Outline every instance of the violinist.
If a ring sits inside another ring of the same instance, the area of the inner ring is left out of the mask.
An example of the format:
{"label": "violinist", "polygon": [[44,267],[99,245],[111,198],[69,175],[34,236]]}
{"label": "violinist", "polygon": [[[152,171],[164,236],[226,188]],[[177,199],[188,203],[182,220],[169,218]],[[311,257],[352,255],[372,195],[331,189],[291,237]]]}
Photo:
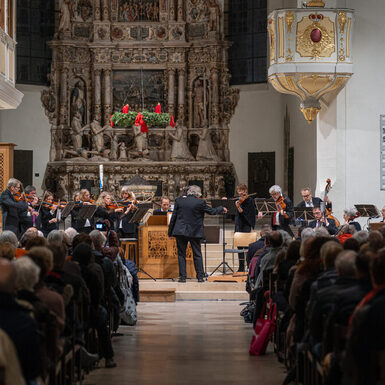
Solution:
{"label": "violinist", "polygon": [[49,233],[53,230],[58,230],[58,207],[51,192],[47,191],[45,194],[45,198],[42,204],[40,212],[41,214],[41,229],[45,237],[47,237]]}
{"label": "violinist", "polygon": [[314,207],[313,210],[313,214],[315,218],[315,220],[309,222],[308,227],[315,229],[316,228],[325,227],[328,231],[330,235],[335,235],[338,231],[334,220],[330,218],[327,218],[321,211],[320,207]]}
{"label": "violinist", "polygon": [[77,219],[78,213],[80,209],[80,192],[75,192],[73,196],[73,202],[75,202],[75,205],[71,212],[71,227],[75,229],[77,229]]}
{"label": "violinist", "polygon": [[91,199],[90,192],[86,189],[82,189],[79,193],[79,200],[75,201],[77,210],[72,210],[71,214],[74,218],[73,220],[74,228],[80,233],[85,233],[89,234],[93,230],[94,218],[88,219],[78,219],[77,216],[80,209],[84,205],[92,205],[96,203]]}
{"label": "violinist", "polygon": [[131,223],[129,222],[136,210],[136,206],[135,205],[136,201],[135,194],[129,190],[129,186],[123,186],[121,190],[121,198],[118,202],[118,204],[122,204],[125,208],[127,206],[121,216],[118,220],[118,234],[119,238],[133,238],[137,239],[138,233],[138,225],[135,223]]}
{"label": "violinist", "polygon": [[356,218],[360,216],[355,208],[351,208],[349,209],[345,209],[343,214],[344,222],[345,225],[352,225],[355,227],[356,231],[360,231],[361,230],[361,226],[358,222],[354,220]]}
{"label": "violinist", "polygon": [[[294,235],[290,227],[290,225],[292,222],[294,214],[293,205],[291,201],[288,197],[283,196],[281,187],[277,185],[273,185],[269,190],[270,195],[276,203],[277,210],[272,216],[272,226],[273,230],[281,229],[285,231],[292,236]],[[259,213],[259,218],[263,217]]]}
{"label": "violinist", "polygon": [[39,200],[36,193],[36,187],[31,185],[27,185],[24,190],[28,206],[33,210],[31,211],[29,210],[20,215],[20,225],[22,235],[28,228],[34,227],[40,229],[41,225],[40,221],[41,222],[38,209],[39,204]]}
{"label": "violinist", "polygon": [[[235,232],[250,233],[255,226],[256,218],[256,210],[254,202],[254,199],[248,196],[248,189],[246,184],[239,184],[236,189],[237,193],[240,197],[235,202],[236,209],[235,222]],[[238,272],[245,272],[245,257],[244,253],[238,253],[239,265]]]}
{"label": "violinist", "polygon": [[12,178],[8,181],[6,190],[3,191],[0,197],[0,203],[2,214],[2,230],[9,230],[15,233],[19,238],[20,234],[20,216],[25,215],[27,211],[30,211],[27,204],[25,200],[16,201],[14,195],[18,193],[20,197],[20,190],[21,182],[14,178]]}
{"label": "violinist", "polygon": [[117,203],[112,202],[111,194],[105,191],[99,195],[99,196],[96,202],[96,206],[97,208],[94,216],[96,219],[96,221],[101,221],[108,220],[110,223],[110,229],[113,230],[115,229],[115,223],[118,218],[118,213],[123,213],[124,211],[123,207],[118,207]]}

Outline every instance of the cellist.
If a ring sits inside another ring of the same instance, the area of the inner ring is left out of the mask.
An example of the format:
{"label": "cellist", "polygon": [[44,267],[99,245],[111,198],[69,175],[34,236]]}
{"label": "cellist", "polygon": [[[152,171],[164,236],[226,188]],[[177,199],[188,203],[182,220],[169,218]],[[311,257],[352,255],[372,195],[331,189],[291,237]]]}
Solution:
{"label": "cellist", "polygon": [[[294,237],[294,235],[289,225],[293,222],[294,213],[293,204],[289,198],[285,196],[283,196],[281,187],[277,185],[273,185],[269,190],[269,194],[273,199],[276,205],[277,210],[272,216],[272,230],[282,229]],[[258,217],[262,218],[263,214],[259,212]]]}

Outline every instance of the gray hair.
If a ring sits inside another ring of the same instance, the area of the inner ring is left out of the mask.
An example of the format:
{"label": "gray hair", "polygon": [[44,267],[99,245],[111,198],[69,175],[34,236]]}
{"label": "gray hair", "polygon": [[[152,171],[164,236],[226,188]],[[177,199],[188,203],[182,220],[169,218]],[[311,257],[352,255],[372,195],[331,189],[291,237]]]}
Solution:
{"label": "gray hair", "polygon": [[330,237],[330,235],[328,231],[325,227],[319,227],[314,230],[314,233],[316,237]]}
{"label": "gray hair", "polygon": [[281,233],[282,239],[282,247],[288,247],[289,245],[293,240],[293,238],[285,231],[280,229],[278,232]]}
{"label": "gray hair", "polygon": [[353,207],[352,208],[348,208],[344,210],[344,214],[348,215],[351,218],[355,216],[356,214],[357,216],[357,209]]}
{"label": "gray hair", "polygon": [[361,245],[367,242],[368,240],[369,234],[368,232],[364,230],[361,230],[357,232],[353,235],[353,238],[357,240],[359,243]]}
{"label": "gray hair", "polygon": [[106,238],[102,232],[98,230],[92,230],[89,235],[91,238],[93,245],[96,250],[98,250],[102,247],[103,247],[106,241]]}
{"label": "gray hair", "polygon": [[72,227],[67,228],[64,232],[65,232],[65,233],[69,238],[72,244],[72,242],[73,238],[77,235],[79,234],[77,230]]}
{"label": "gray hair", "polygon": [[16,236],[13,232],[9,230],[4,230],[0,235],[0,243],[7,242],[8,242],[14,246],[16,248],[18,248],[18,240]]}
{"label": "gray hair", "polygon": [[344,226],[343,224],[340,230],[340,233],[349,234],[355,234],[357,232],[355,227],[353,226],[355,225],[351,225],[345,224]]}
{"label": "gray hair", "polygon": [[335,265],[337,272],[340,276],[349,277],[354,277],[356,272],[356,268],[355,263],[357,255],[356,251],[350,250],[345,250],[340,253],[337,257],[335,263]]}
{"label": "gray hair", "polygon": [[200,197],[202,196],[201,189],[199,186],[195,185],[191,185],[188,190],[187,193],[187,195],[192,195],[196,197]]}
{"label": "gray hair", "polygon": [[274,192],[281,194],[282,194],[282,190],[280,186],[276,185],[272,185],[274,186],[271,186],[269,190],[269,194],[272,194]]}
{"label": "gray hair", "polygon": [[65,233],[60,230],[53,230],[48,234],[47,239],[48,243],[57,242],[61,243],[63,242],[64,234]]}
{"label": "gray hair", "polygon": [[24,257],[19,258],[12,262],[14,266],[16,273],[16,280],[15,285],[17,290],[23,290],[33,291],[35,285],[39,282],[40,267],[30,258],[26,256],[22,256]]}
{"label": "gray hair", "polygon": [[314,229],[307,227],[303,229],[301,233],[301,240],[302,242],[309,238],[315,237]]}
{"label": "gray hair", "polygon": [[10,178],[7,183],[7,188],[14,187],[18,186],[16,185],[21,185],[21,183],[18,179],[14,178]]}

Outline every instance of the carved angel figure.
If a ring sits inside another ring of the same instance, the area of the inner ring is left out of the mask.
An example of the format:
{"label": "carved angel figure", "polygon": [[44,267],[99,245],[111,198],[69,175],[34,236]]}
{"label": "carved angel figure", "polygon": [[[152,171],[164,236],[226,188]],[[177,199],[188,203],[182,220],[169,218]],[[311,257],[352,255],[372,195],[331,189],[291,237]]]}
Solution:
{"label": "carved angel figure", "polygon": [[63,0],[61,5],[60,12],[60,17],[59,21],[58,32],[62,32],[64,33],[68,31],[70,31],[70,21],[71,17],[70,10],[70,1],[72,0]]}
{"label": "carved angel figure", "polygon": [[202,130],[201,134],[199,136],[200,139],[196,158],[198,160],[203,160],[218,161],[218,157],[213,146],[209,130],[207,126],[207,121],[204,122],[204,127]]}
{"label": "carved angel figure", "polygon": [[187,144],[186,140],[184,136],[183,127],[181,126],[177,123],[175,130],[175,134],[171,133],[169,133],[169,135],[173,140],[171,152],[171,160],[176,161],[183,161],[194,160],[194,159],[189,150]]}

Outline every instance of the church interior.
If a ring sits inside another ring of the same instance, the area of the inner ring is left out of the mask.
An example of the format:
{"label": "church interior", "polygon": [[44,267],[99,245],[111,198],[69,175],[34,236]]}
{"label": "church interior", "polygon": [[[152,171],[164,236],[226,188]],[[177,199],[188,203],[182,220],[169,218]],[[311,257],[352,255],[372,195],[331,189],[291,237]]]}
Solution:
{"label": "church interior", "polygon": [[380,91],[385,82],[382,65],[385,3],[375,0],[65,0],[0,0],[0,311],[0,384],[99,385],[108,383],[167,384],[384,384],[385,378],[385,246],[385,102]]}

